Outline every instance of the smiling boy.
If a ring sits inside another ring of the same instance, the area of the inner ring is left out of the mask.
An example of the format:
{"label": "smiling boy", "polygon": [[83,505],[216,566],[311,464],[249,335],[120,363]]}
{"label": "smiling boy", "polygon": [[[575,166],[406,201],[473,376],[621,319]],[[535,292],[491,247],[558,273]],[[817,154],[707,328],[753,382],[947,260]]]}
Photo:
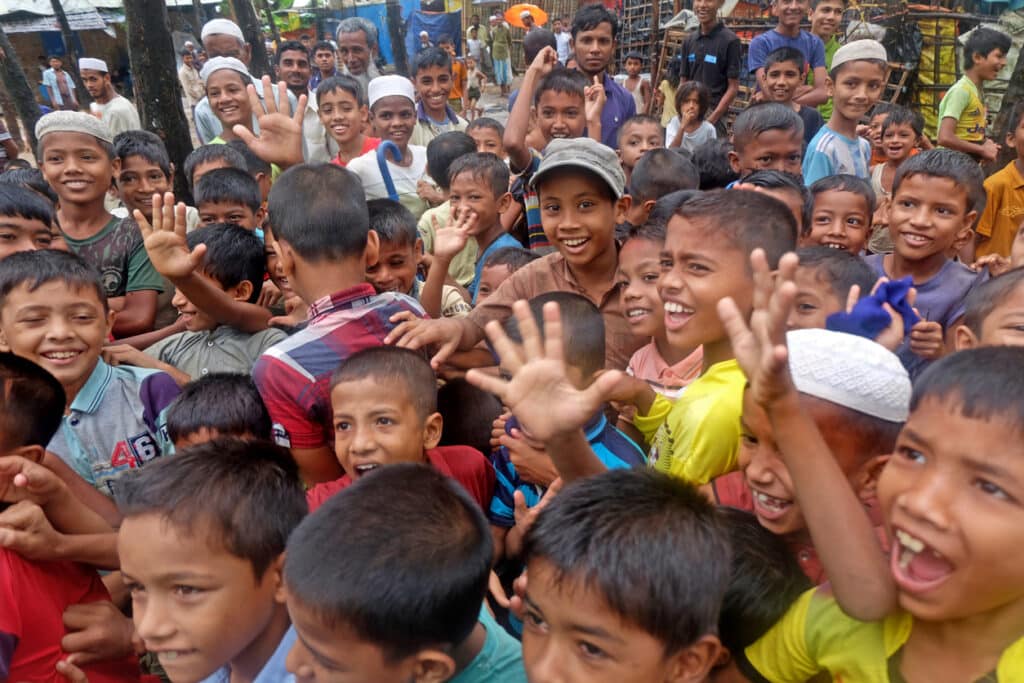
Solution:
{"label": "smiling boy", "polygon": [[[718,129],[719,122],[728,110],[739,91],[739,77],[742,66],[740,39],[717,17],[723,0],[694,0],[693,11],[700,23],[699,30],[691,33],[684,41],[679,53],[681,58],[680,83],[691,80],[703,82],[710,92],[709,113],[706,120]],[[718,133],[724,137],[725,129],[722,125]]]}
{"label": "smiling boy", "polygon": [[55,225],[53,206],[40,195],[29,189],[14,184],[0,183],[0,259],[16,252],[52,248]]}
{"label": "smiling boy", "polygon": [[765,90],[764,75],[765,60],[768,54],[781,47],[791,47],[800,51],[813,74],[813,85],[801,86],[794,95],[794,102],[811,106],[817,106],[827,100],[826,82],[827,74],[825,59],[824,44],[819,37],[801,29],[801,24],[808,15],[809,7],[809,0],[774,0],[771,4],[771,13],[779,19],[776,27],[757,36],[750,43],[747,61],[748,69],[755,77],[760,90]]}
{"label": "smiling boy", "polygon": [[449,99],[454,87],[453,66],[451,53],[440,47],[432,47],[424,50],[416,55],[412,69],[412,77],[419,99],[417,107],[417,123],[410,140],[411,144],[426,146],[432,139],[445,132],[454,131],[464,131],[469,123],[461,118],[449,104]]}

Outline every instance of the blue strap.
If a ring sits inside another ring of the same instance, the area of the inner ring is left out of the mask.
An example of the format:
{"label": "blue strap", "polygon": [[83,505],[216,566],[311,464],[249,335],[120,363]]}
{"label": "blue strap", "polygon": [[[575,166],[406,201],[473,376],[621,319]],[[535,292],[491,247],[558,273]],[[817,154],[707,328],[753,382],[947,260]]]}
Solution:
{"label": "blue strap", "polygon": [[389,197],[392,201],[399,201],[399,197],[388,168],[386,155],[387,151],[391,150],[397,164],[402,162],[402,155],[396,144],[390,140],[386,140],[381,142],[376,151],[377,163]]}

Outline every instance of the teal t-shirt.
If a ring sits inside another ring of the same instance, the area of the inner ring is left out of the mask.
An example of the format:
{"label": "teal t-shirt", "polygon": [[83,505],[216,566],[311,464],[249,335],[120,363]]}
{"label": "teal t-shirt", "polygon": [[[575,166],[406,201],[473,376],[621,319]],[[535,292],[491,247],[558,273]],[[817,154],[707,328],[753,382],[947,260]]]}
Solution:
{"label": "teal t-shirt", "polygon": [[504,630],[493,618],[485,605],[480,610],[479,622],[485,627],[487,634],[483,648],[466,669],[451,679],[449,683],[526,683],[527,680],[522,660],[521,644]]}

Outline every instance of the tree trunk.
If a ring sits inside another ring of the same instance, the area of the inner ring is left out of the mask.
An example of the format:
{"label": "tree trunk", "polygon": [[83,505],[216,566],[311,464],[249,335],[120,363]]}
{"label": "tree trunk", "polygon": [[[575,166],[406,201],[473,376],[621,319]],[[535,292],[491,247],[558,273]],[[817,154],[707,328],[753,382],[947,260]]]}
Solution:
{"label": "tree trunk", "polygon": [[268,4],[267,0],[258,0],[260,8],[264,15],[268,24],[274,44],[279,48],[281,43],[281,37],[271,10]]}
{"label": "tree trunk", "polygon": [[251,59],[249,67],[250,72],[257,78],[267,75],[273,77],[264,42],[260,29],[260,22],[251,0],[231,0],[231,4],[235,14],[237,22],[251,50]]}
{"label": "tree trunk", "polygon": [[82,82],[78,68],[78,57],[74,35],[60,0],[50,0],[53,11],[58,21],[66,55],[64,70],[70,74],[76,87],[75,97],[80,105],[88,105],[92,100]]}
{"label": "tree trunk", "polygon": [[164,142],[171,160],[175,166],[174,191],[179,200],[190,201],[191,197],[183,171],[185,159],[192,150],[190,132],[182,101],[182,89],[176,75],[176,61],[165,3],[151,0],[123,0],[126,22],[130,63],[136,86],[136,98],[143,127],[156,133]]}
{"label": "tree trunk", "polygon": [[409,71],[407,54],[405,46],[405,31],[403,30],[401,13],[402,9],[399,0],[387,0],[386,4],[387,18],[387,25],[391,42],[392,55],[397,74],[408,75]]}
{"label": "tree trunk", "polygon": [[194,31],[195,38],[199,38],[201,35],[202,28],[205,22],[204,19],[204,12],[200,0],[192,0],[195,26]]}
{"label": "tree trunk", "polygon": [[13,101],[24,126],[27,141],[34,153],[36,148],[35,125],[42,114],[33,89],[7,36],[0,25],[0,74],[5,89]]}
{"label": "tree trunk", "polygon": [[18,116],[18,111],[10,97],[7,88],[0,88],[0,105],[3,109],[3,113],[5,125],[13,140],[18,146],[20,150],[24,151],[25,147],[24,143],[25,139],[22,134],[21,127]]}

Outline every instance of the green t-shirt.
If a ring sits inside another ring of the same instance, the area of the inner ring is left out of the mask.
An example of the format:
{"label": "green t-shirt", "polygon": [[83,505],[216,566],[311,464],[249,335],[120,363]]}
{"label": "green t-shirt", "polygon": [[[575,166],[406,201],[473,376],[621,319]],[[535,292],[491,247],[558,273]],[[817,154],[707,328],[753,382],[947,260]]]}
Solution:
{"label": "green t-shirt", "polygon": [[146,290],[163,291],[163,280],[151,263],[144,247],[142,235],[135,221],[130,218],[113,217],[96,235],[83,239],[75,239],[65,234],[65,239],[70,249],[99,271],[104,289],[108,297],[121,297],[129,292]]}
{"label": "green t-shirt", "polygon": [[[833,58],[840,45],[840,44],[834,35],[824,44],[825,62],[826,71],[830,71]],[[817,107],[818,111],[826,122],[830,119],[833,109],[832,99],[830,97],[827,101]],[[813,69],[808,72],[806,83],[813,86],[815,83]]]}
{"label": "green t-shirt", "polygon": [[987,110],[977,86],[966,74],[965,75],[952,86],[951,86],[939,104],[938,118],[939,126],[944,118],[955,118],[957,122],[955,134],[958,138],[974,143],[981,143],[985,140],[987,117]]}

